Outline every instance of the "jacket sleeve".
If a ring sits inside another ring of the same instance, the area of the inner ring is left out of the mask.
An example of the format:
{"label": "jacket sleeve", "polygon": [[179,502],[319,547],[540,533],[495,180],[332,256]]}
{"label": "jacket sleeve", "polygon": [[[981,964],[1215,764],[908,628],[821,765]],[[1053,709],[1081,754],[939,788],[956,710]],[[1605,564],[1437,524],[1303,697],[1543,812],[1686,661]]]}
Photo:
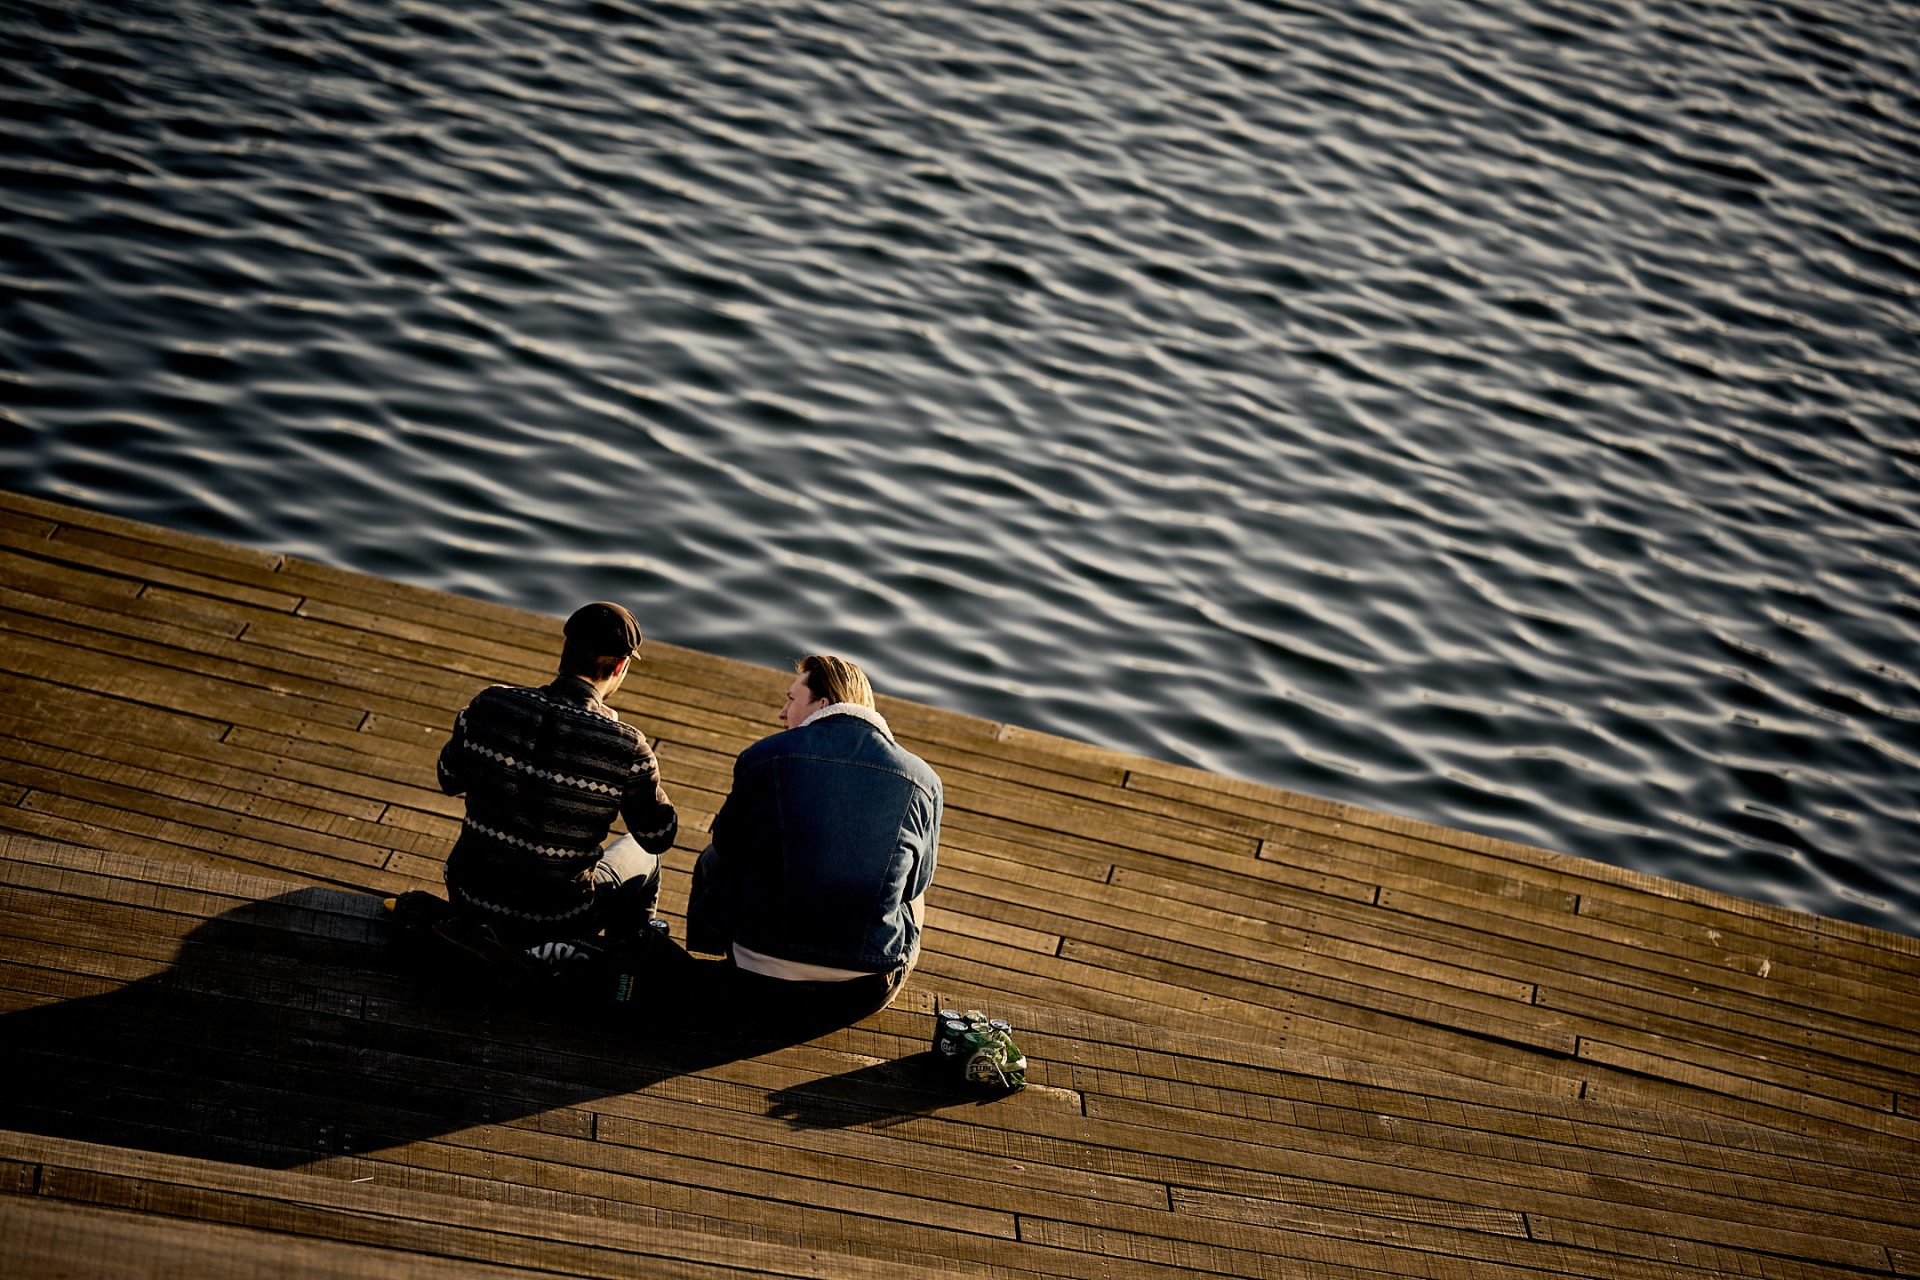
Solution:
{"label": "jacket sleeve", "polygon": [[662,785],[656,758],[643,736],[630,781],[621,803],[621,813],[630,835],[648,852],[663,854],[674,845],[678,828],[678,816]]}
{"label": "jacket sleeve", "polygon": [[924,896],[930,887],[936,871],[944,804],[943,785],[935,776],[929,802],[930,812],[924,848],[905,890],[905,898],[910,901]]}

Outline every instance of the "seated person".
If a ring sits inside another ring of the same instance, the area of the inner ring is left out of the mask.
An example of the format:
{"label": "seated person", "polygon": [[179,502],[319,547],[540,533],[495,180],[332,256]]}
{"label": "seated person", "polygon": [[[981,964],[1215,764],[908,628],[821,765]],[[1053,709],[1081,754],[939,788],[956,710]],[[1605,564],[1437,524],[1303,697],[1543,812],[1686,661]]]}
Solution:
{"label": "seated person", "polygon": [[942,781],[925,762],[897,744],[859,667],[838,657],[814,655],[800,659],[779,718],[784,729],[748,747],[736,759],[731,790],[711,827],[712,842],[697,861],[688,912],[688,944],[695,951],[724,952],[731,970],[718,998],[731,1006],[724,1014],[748,1025],[763,1018],[825,1026],[849,1024],[891,1003],[918,957],[925,896],[935,871],[943,804]]}
{"label": "seated person", "polygon": [[[460,916],[491,925],[501,941],[517,947],[607,933],[630,935],[648,927],[658,896],[660,855],[675,843],[677,812],[662,788],[656,761],[645,736],[607,706],[641,644],[641,631],[629,611],[615,603],[597,602],[580,608],[567,620],[557,679],[543,687],[494,686],[480,692],[460,714],[438,760],[438,779],[444,793],[467,796],[464,825],[444,869],[449,898]],[[630,835],[601,848],[616,817],[624,818]]]}

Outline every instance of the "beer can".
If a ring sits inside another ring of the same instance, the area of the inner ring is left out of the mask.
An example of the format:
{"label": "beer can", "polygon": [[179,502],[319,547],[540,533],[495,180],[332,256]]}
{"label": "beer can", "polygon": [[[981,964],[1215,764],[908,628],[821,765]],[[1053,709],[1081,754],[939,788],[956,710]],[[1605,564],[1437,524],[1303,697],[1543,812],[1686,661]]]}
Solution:
{"label": "beer can", "polygon": [[961,1042],[968,1032],[968,1024],[958,1018],[948,1019],[937,1019],[934,1031],[932,1047],[936,1053],[949,1058],[957,1056],[960,1052]]}

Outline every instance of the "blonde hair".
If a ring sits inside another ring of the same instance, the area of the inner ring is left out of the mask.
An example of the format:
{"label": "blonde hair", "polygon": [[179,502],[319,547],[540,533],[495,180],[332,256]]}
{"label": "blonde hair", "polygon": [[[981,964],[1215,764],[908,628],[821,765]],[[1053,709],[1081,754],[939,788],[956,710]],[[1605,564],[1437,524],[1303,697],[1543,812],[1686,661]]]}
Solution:
{"label": "blonde hair", "polygon": [[875,706],[871,685],[865,673],[851,661],[831,655],[809,655],[796,660],[795,671],[805,678],[808,689],[817,698],[824,698],[830,703],[851,703],[870,708]]}

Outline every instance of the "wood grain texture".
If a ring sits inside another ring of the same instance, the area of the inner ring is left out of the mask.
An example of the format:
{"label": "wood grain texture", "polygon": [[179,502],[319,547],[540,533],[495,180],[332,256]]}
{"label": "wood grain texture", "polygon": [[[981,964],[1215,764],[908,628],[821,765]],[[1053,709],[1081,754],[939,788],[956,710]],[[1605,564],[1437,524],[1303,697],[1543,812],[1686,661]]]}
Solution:
{"label": "wood grain texture", "polygon": [[[0,1270],[9,1276],[286,1274],[1086,1277],[1832,1278],[1920,1271],[1920,946],[1907,939],[883,696],[895,732],[942,773],[950,808],[922,962],[894,1008],[805,1044],[745,1046],[652,1025],[642,1004],[601,1014],[462,998],[415,974],[396,953],[379,897],[436,883],[462,809],[435,787],[433,761],[456,711],[485,684],[547,679],[560,621],[0,492]],[[614,705],[655,742],[684,826],[663,874],[662,912],[679,929],[690,873],[738,751],[765,734],[787,674],[653,642]],[[1013,1021],[1031,1062],[1027,1091],[989,1102],[932,1073],[925,1042],[939,1007],[982,1008]]]}

